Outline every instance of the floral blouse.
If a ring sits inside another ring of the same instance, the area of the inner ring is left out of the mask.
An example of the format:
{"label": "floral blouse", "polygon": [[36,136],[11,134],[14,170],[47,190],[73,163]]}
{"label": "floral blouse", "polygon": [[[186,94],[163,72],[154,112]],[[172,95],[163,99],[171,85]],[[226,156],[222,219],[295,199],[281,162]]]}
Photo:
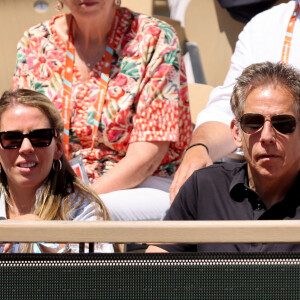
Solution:
{"label": "floral blouse", "polygon": [[[153,175],[167,177],[173,175],[180,163],[183,152],[190,140],[192,128],[185,71],[180,51],[178,38],[172,27],[164,22],[145,15],[134,13],[125,8],[121,8],[121,19],[118,24],[116,36],[119,45],[114,50],[109,82],[101,120],[94,149],[91,151],[92,133],[92,127],[95,113],[94,104],[97,98],[103,60],[102,58],[90,73],[88,80],[83,81],[78,70],[74,64],[70,128],[70,150],[71,158],[78,155],[82,156],[88,176],[91,182],[102,174],[106,172],[125,156],[129,143],[141,141],[155,142],[162,141],[170,141],[170,145],[167,153],[160,165]],[[61,111],[62,103],[64,69],[66,54],[66,48],[55,29],[54,24],[57,19],[65,17],[65,15],[58,15],[47,21],[28,29],[18,43],[16,68],[13,83],[13,88],[30,88],[42,93],[49,97],[55,104]]]}

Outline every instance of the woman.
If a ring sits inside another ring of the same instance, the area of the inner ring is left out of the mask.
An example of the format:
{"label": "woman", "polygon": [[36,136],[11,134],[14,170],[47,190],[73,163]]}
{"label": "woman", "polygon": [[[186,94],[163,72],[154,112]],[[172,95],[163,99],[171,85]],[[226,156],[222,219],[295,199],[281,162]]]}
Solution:
{"label": "woman", "polygon": [[169,205],[169,188],[172,176],[180,163],[183,151],[189,142],[192,130],[187,92],[185,73],[181,58],[178,39],[172,27],[154,18],[134,13],[124,8],[119,7],[121,1],[107,0],[59,0],[59,8],[64,4],[69,8],[71,14],[56,16],[52,19],[27,30],[18,45],[16,72],[14,78],[14,88],[23,87],[34,89],[47,95],[62,112],[65,123],[64,143],[70,158],[82,156],[86,171],[93,188],[101,196],[113,219],[131,220],[160,219]]}
{"label": "woman", "polygon": [[[0,99],[0,161],[1,165],[0,184],[0,219],[29,220],[94,220],[107,219],[107,213],[104,206],[98,197],[83,184],[75,174],[64,154],[61,137],[63,130],[63,123],[59,112],[47,97],[35,91],[21,89],[13,92],[5,92]],[[51,252],[55,251],[64,252],[71,250],[78,251],[78,245],[66,245],[39,243],[33,244],[9,244],[1,245],[1,252]],[[112,244],[96,244],[96,251],[113,252]]]}

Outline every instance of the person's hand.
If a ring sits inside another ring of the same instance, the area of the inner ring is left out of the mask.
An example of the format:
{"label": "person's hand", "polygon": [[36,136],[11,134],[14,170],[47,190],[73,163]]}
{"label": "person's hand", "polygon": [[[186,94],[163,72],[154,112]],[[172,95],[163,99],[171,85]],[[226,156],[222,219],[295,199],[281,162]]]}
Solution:
{"label": "person's hand", "polygon": [[22,220],[20,221],[24,220],[33,221],[38,221],[42,220],[41,218],[34,214],[24,214],[26,215],[22,215],[8,219],[11,220]]}
{"label": "person's hand", "polygon": [[201,146],[196,146],[189,149],[185,154],[182,162],[180,166],[175,174],[173,181],[170,187],[170,203],[171,205],[180,188],[183,184],[191,175],[195,170],[211,165],[213,163],[205,148]]}
{"label": "person's hand", "polygon": [[[34,214],[27,214],[23,215],[11,218],[8,220],[18,220],[37,221],[41,221],[42,219],[36,215]],[[54,249],[47,247],[41,243],[37,243],[39,244],[38,246],[43,253],[55,253],[58,251],[55,249]],[[63,250],[63,253],[68,252],[68,253],[71,252],[71,251],[66,243],[62,243],[59,244],[59,248],[57,249],[61,251]],[[2,253],[8,253],[11,249],[13,245],[13,243],[5,243],[3,248]],[[3,243],[0,243],[0,247],[2,247]]]}
{"label": "person's hand", "polygon": [[[12,243],[5,243],[3,248],[2,253],[6,253],[9,252],[13,245]],[[2,247],[3,243],[2,244],[1,242],[0,247]]]}

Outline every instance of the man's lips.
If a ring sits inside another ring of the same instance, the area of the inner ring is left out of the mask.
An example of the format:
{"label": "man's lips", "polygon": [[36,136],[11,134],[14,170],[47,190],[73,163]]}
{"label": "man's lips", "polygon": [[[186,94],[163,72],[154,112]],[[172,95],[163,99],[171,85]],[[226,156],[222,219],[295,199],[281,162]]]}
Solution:
{"label": "man's lips", "polygon": [[267,153],[265,154],[261,154],[257,156],[259,160],[260,159],[266,159],[270,158],[269,159],[273,158],[277,158],[280,157],[280,156],[276,154],[271,154]]}

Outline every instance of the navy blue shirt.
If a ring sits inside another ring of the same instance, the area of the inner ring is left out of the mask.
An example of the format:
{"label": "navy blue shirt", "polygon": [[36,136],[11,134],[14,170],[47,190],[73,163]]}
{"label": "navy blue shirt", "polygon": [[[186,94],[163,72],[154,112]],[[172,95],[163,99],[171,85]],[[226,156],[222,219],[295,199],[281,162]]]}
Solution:
{"label": "navy blue shirt", "polygon": [[[248,182],[247,163],[224,163],[215,165],[195,171],[192,175],[181,188],[164,220],[283,220],[300,219],[300,176],[298,175],[294,184],[289,192],[284,199],[267,209],[262,201],[256,193],[249,188]],[[300,244],[272,244],[268,243],[264,244],[260,243],[244,244],[224,244],[190,244],[160,245],[158,246],[170,252],[263,252],[300,251]]]}

